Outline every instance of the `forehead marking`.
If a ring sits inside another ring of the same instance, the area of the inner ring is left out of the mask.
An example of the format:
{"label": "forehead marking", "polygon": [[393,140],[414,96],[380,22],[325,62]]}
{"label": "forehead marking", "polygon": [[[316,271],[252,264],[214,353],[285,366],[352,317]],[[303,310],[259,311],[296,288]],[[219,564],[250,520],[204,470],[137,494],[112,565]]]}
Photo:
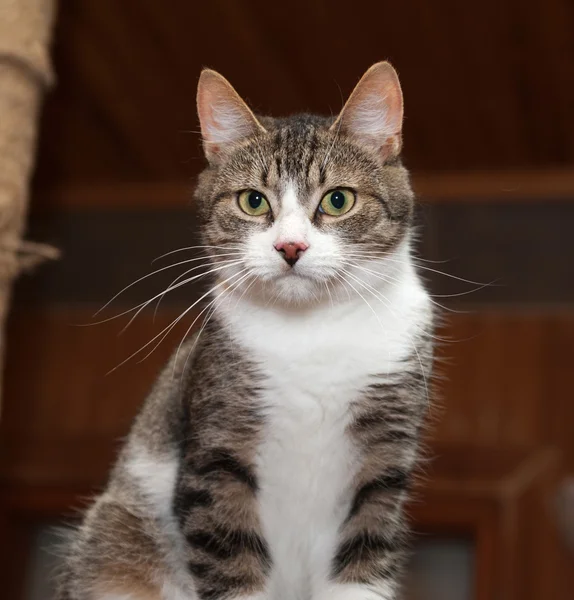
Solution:
{"label": "forehead marking", "polygon": [[276,222],[277,232],[277,239],[288,241],[307,241],[309,226],[309,221],[303,209],[298,200],[297,193],[297,189],[293,181],[289,181],[281,198],[281,208],[279,216]]}
{"label": "forehead marking", "polygon": [[284,215],[291,214],[299,210],[300,206],[295,185],[292,181],[289,181],[285,189],[285,191],[281,199],[281,213]]}

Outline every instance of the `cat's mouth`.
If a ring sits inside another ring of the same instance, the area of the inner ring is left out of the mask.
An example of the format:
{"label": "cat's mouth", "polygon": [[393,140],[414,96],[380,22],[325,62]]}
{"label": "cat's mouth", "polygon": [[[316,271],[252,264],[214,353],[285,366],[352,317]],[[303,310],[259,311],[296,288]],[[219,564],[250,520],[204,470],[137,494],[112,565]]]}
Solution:
{"label": "cat's mouth", "polygon": [[313,281],[316,279],[312,275],[303,272],[293,267],[286,271],[285,271],[278,276],[279,279],[303,279],[309,281]]}
{"label": "cat's mouth", "polygon": [[288,271],[278,274],[274,281],[274,285],[278,294],[285,300],[290,299],[299,302],[317,299],[320,290],[325,286],[325,279],[319,274],[311,270],[310,272],[304,269],[293,268]]}

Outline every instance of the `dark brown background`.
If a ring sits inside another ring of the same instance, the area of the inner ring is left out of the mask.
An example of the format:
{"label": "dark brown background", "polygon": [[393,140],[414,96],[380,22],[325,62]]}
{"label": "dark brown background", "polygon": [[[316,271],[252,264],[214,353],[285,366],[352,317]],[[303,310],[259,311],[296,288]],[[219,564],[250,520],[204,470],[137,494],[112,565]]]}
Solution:
{"label": "dark brown background", "polygon": [[[321,0],[281,2],[252,1],[62,0],[53,51],[58,84],[47,99],[42,118],[37,171],[33,184],[30,236],[58,244],[65,253],[62,261],[22,280],[16,294],[9,332],[1,441],[0,474],[10,489],[31,489],[38,501],[49,487],[100,485],[113,453],[113,442],[122,436],[157,370],[178,339],[177,334],[141,365],[132,361],[109,376],[104,375],[159,331],[148,314],[137,320],[127,335],[117,339],[118,323],[82,328],[72,325],[89,322],[91,313],[120,288],[149,271],[149,261],[162,252],[194,242],[194,219],[188,193],[203,162],[196,133],[195,88],[201,67],[210,66],[224,73],[257,111],[284,115],[293,111],[337,112],[362,72],[375,60],[390,59],[400,74],[406,101],[405,156],[424,204],[418,219],[424,229],[420,248],[426,258],[450,261],[433,267],[468,279],[497,284],[454,298],[440,296],[469,292],[475,287],[426,271],[431,289],[451,310],[440,334],[452,340],[441,347],[443,382],[433,430],[434,443],[483,445],[503,451],[508,447],[556,447],[562,457],[561,473],[574,471],[572,360],[574,348],[574,235],[574,4],[568,0],[444,1],[345,2]],[[118,313],[162,289],[162,282],[154,280],[117,301]],[[165,303],[157,322],[167,324],[180,305],[196,295],[196,289]],[[554,588],[555,597],[568,598],[571,590],[565,565]],[[550,507],[555,488],[547,488],[545,499]]]}
{"label": "dark brown background", "polygon": [[187,132],[197,130],[194,101],[199,69],[206,66],[222,71],[259,112],[283,115],[294,111],[337,112],[362,72],[375,61],[388,58],[398,69],[406,97],[405,152],[408,164],[415,170],[440,170],[566,167],[574,163],[574,39],[574,5],[567,0],[483,0],[479,3],[415,0],[388,2],[297,0],[288,2],[215,0],[208,2],[142,0],[63,2],[54,49],[59,85],[46,107],[37,182],[41,187],[64,182],[171,180],[185,178],[197,171],[199,155],[193,134]]}

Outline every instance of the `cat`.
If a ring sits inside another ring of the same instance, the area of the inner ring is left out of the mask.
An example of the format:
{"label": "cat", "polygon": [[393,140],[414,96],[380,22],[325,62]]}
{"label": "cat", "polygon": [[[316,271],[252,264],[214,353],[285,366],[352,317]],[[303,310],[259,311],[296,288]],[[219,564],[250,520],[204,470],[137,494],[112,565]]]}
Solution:
{"label": "cat", "polygon": [[414,197],[407,172],[401,161],[403,102],[397,73],[387,61],[374,64],[359,81],[339,115],[331,118],[303,114],[286,118],[257,117],[224,77],[210,69],[201,72],[196,98],[207,165],[194,193],[213,282],[209,315],[200,331],[175,353],[156,383],[133,426],[105,490],[93,503],[69,541],[61,597],[70,600],[391,600],[397,597],[408,548],[408,530],[403,514],[429,401],[428,383],[432,368],[434,317],[430,298],[419,278],[411,254]]}

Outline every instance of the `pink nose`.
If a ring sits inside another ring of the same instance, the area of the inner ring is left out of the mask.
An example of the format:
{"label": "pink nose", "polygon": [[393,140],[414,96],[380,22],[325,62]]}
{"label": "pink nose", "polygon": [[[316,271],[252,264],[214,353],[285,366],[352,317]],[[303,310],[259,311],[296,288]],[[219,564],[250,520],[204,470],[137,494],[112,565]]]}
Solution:
{"label": "pink nose", "polygon": [[291,266],[295,264],[303,253],[307,250],[309,246],[302,242],[279,242],[274,246],[277,251],[282,254],[286,262]]}

